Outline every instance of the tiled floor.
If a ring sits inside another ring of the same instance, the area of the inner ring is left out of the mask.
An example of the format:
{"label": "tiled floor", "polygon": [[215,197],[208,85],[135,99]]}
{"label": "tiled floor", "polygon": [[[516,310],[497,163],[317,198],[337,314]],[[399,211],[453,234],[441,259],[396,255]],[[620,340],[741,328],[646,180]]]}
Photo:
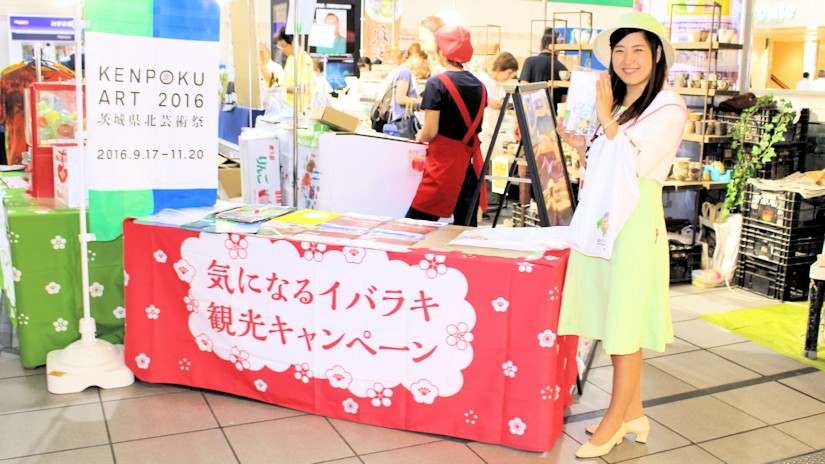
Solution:
{"label": "tiled floor", "polygon": [[670,289],[676,339],[666,353],[646,353],[643,393],[653,430],[646,446],[627,440],[603,459],[580,461],[574,458],[575,449],[587,438],[583,426],[597,421],[608,405],[612,371],[608,357],[601,354],[595,359],[582,396],[569,408],[564,433],[548,453],[529,453],[498,446],[329,419],[217,393],[170,386],[139,383],[123,389],[107,390],[89,389],[79,394],[51,395],[46,390],[45,369],[23,370],[16,355],[0,351],[0,462],[5,463],[284,463],[391,464],[410,463],[563,463],[574,462],[641,463],[765,463],[825,449],[825,374],[696,318],[702,314],[776,303],[740,290],[717,289],[703,290],[685,284]]}

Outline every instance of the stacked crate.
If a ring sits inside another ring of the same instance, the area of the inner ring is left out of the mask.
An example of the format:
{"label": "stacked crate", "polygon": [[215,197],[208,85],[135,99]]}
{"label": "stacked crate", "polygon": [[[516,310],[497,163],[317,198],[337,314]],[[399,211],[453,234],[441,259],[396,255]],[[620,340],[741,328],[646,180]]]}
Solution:
{"label": "stacked crate", "polygon": [[807,297],[809,282],[809,268],[821,251],[825,240],[825,197],[806,199],[796,192],[760,190],[750,183],[744,192],[742,237],[740,242],[739,259],[736,271],[736,281],[740,287],[771,298],[783,300],[799,300]]}

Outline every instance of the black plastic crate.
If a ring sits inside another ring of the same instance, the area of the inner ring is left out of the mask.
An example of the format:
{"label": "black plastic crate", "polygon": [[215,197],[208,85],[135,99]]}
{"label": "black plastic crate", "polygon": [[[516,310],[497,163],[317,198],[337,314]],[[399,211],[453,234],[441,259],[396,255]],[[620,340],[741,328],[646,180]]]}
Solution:
{"label": "black plastic crate", "polygon": [[[779,110],[772,109],[759,111],[755,113],[751,116],[751,124],[747,127],[748,131],[742,139],[744,143],[759,143],[766,124],[770,123],[773,117]],[[806,141],[807,137],[810,111],[806,108],[801,110],[798,121],[795,123],[788,124],[784,138],[784,142]],[[726,133],[731,136],[736,130],[735,126],[739,121],[740,115],[733,113],[718,113],[716,118],[721,121],[727,126]]]}
{"label": "black plastic crate", "polygon": [[806,142],[793,142],[795,143],[776,145],[774,148],[776,152],[776,156],[757,171],[755,177],[765,179],[780,179],[796,172],[804,171]]}
{"label": "black plastic crate", "polygon": [[751,184],[747,184],[744,193],[742,208],[743,217],[786,228],[794,228],[820,225],[825,224],[825,196],[806,199],[796,192],[760,190]]}
{"label": "black plastic crate", "polygon": [[794,301],[808,298],[810,264],[803,264],[784,266],[744,255],[740,253],[736,271],[736,282],[739,287],[758,294],[783,301]]}
{"label": "black plastic crate", "polygon": [[788,265],[805,264],[809,265],[816,261],[817,254],[822,252],[823,242],[825,242],[825,226],[818,226],[799,228],[784,228],[770,225],[746,218],[743,223],[739,252],[750,257],[768,261],[775,264]]}
{"label": "black plastic crate", "polygon": [[690,282],[692,279],[692,271],[701,268],[702,248],[700,244],[690,245],[685,245],[678,242],[670,242],[670,283]]}

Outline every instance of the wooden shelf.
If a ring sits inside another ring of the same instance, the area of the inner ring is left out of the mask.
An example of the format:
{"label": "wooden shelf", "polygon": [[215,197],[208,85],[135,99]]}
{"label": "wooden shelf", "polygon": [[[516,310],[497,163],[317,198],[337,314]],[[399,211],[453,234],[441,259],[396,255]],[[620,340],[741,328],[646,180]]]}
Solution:
{"label": "wooden shelf", "polygon": [[697,190],[699,189],[712,190],[727,189],[727,182],[701,181],[680,181],[668,179],[663,184],[663,188],[678,190],[682,189],[687,190]]}
{"label": "wooden shelf", "polygon": [[697,96],[701,97],[726,96],[734,96],[740,93],[736,90],[728,90],[708,89],[700,88],[678,87],[669,86],[671,89],[684,96]]}
{"label": "wooden shelf", "polygon": [[722,135],[704,135],[704,136],[694,133],[685,133],[682,140],[687,141],[701,143],[723,143],[732,141],[732,136]]}
{"label": "wooden shelf", "polygon": [[553,45],[553,51],[593,51],[593,44],[588,43],[586,44],[557,44]]}
{"label": "wooden shelf", "polygon": [[569,88],[570,86],[570,81],[558,80],[553,80],[549,81],[550,86],[556,88]]}
{"label": "wooden shelf", "polygon": [[706,42],[673,42],[672,45],[676,50],[687,51],[699,51],[722,50],[743,50],[743,44],[731,43],[710,42],[704,41]]}

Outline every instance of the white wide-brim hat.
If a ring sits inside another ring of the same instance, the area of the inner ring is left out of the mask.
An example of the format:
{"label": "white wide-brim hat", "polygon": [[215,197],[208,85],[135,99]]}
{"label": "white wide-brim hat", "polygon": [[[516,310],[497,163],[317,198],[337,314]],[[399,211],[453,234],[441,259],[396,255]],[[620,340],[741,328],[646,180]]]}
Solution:
{"label": "white wide-brim hat", "polygon": [[615,24],[599,33],[594,42],[594,52],[596,57],[601,63],[609,68],[611,60],[610,35],[618,29],[625,28],[638,29],[648,31],[657,35],[661,41],[666,62],[667,68],[670,69],[675,62],[675,51],[667,36],[665,38],[663,25],[654,17],[646,13],[634,11],[624,14],[617,19]]}

